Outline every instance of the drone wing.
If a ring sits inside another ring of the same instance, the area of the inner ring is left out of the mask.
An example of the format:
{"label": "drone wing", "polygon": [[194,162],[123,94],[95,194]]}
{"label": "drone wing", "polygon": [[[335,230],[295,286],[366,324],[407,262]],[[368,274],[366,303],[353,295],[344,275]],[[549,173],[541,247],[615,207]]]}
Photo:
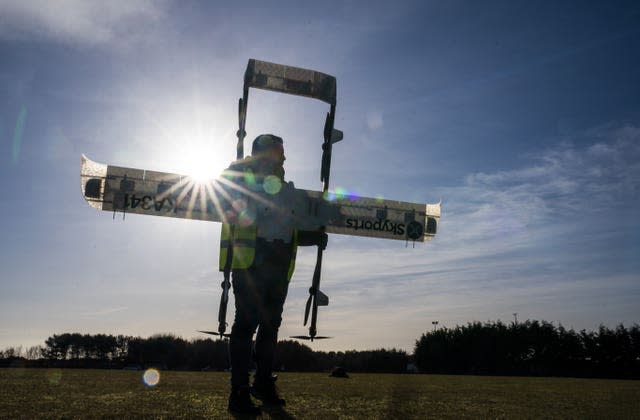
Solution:
{"label": "drone wing", "polygon": [[191,219],[222,222],[224,213],[223,208],[230,205],[219,183],[215,181],[199,183],[187,176],[97,163],[83,155],[81,162],[81,186],[84,198],[91,206],[99,210]]}
{"label": "drone wing", "polygon": [[268,228],[276,225],[305,230],[318,230],[323,226],[328,233],[401,240],[423,241],[432,239],[436,234],[440,216],[440,204],[423,204],[348,195],[341,195],[293,188],[285,183],[276,193],[272,190],[266,191],[259,185],[235,184],[223,179],[199,183],[187,176],[167,173],[100,164],[83,156],[81,163],[81,186],[84,198],[93,207],[99,210],[200,220],[217,222],[234,223],[241,217],[246,217],[268,235],[282,234],[288,229],[279,229],[275,233]]}

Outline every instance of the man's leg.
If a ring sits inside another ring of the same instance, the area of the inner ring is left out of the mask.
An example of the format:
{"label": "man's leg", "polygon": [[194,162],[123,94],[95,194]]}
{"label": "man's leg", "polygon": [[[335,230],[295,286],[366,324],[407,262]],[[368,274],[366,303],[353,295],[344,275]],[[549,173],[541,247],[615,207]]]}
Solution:
{"label": "man's leg", "polygon": [[264,273],[269,275],[265,280],[268,284],[265,290],[264,308],[260,314],[258,331],[256,337],[256,360],[257,366],[254,383],[254,395],[266,402],[280,405],[284,404],[284,400],[278,397],[272,378],[273,364],[279,329],[282,319],[283,306],[286,298],[288,287],[287,273],[283,271],[281,266]]}
{"label": "man's leg", "polygon": [[250,270],[233,270],[233,291],[235,299],[235,316],[232,328],[229,346],[231,366],[231,385],[232,389],[229,401],[229,409],[233,411],[252,413],[259,412],[258,408],[252,404],[249,394],[249,368],[251,353],[252,337],[258,323],[258,309],[259,305],[258,292],[255,288],[254,276]]}

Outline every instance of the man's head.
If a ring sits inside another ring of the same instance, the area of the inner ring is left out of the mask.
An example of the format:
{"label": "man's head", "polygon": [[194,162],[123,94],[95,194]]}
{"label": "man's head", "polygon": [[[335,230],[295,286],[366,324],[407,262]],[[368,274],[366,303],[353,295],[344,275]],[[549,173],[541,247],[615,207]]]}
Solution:
{"label": "man's head", "polygon": [[285,160],[282,138],[271,134],[261,134],[252,142],[252,154],[253,158],[266,159],[273,163],[281,166]]}

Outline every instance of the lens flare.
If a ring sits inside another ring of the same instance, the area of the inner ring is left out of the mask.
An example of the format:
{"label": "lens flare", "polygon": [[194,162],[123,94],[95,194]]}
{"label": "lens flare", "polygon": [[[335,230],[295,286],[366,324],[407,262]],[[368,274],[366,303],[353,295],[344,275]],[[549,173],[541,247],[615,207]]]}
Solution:
{"label": "lens flare", "polygon": [[336,187],[335,191],[331,192],[324,193],[324,199],[328,201],[347,200],[351,201],[357,199],[358,195],[342,187]]}
{"label": "lens flare", "polygon": [[219,176],[221,172],[219,159],[215,159],[204,147],[199,147],[192,145],[184,146],[189,150],[184,150],[176,153],[172,159],[175,172],[185,174],[196,187],[211,182]]}
{"label": "lens flare", "polygon": [[60,383],[62,376],[62,370],[60,369],[48,369],[46,375],[47,381],[52,385],[57,385]]}
{"label": "lens flare", "polygon": [[268,194],[275,195],[279,193],[282,187],[282,184],[279,178],[273,175],[268,175],[265,179],[263,183],[263,187],[264,189]]}
{"label": "lens flare", "polygon": [[255,223],[256,217],[255,213],[247,209],[243,209],[239,214],[237,223],[241,225],[242,226],[249,226]]}
{"label": "lens flare", "polygon": [[150,368],[145,371],[142,378],[145,385],[149,387],[152,387],[157,386],[160,380],[160,372],[156,369]]}

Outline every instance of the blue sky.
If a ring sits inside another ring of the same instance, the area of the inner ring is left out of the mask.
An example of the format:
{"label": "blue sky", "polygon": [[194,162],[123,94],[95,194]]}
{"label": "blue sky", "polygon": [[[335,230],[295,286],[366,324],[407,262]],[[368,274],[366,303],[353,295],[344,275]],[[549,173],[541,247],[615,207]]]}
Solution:
{"label": "blue sky", "polygon": [[[79,186],[80,154],[104,163],[182,173],[203,161],[218,173],[234,156],[237,103],[248,58],[314,69],[336,76],[338,83],[337,126],[346,136],[334,149],[331,184],[363,195],[418,202],[442,202],[441,228],[435,241],[413,247],[394,241],[331,235],[321,286],[332,302],[320,312],[319,332],[336,338],[312,344],[315,349],[363,349],[393,347],[411,350],[417,338],[437,321],[448,328],[472,321],[542,319],[580,330],[640,322],[640,229],[637,218],[640,199],[640,8],[636,2],[315,2],[246,2],[110,1],[0,1],[0,175],[0,347],[41,344],[51,333],[75,332],[143,335],[169,331],[187,338],[197,337],[196,329],[215,328],[221,277],[217,270],[219,225],[200,222],[128,215],[125,221],[91,209],[82,199]],[[270,131],[285,137],[287,177],[299,187],[319,189],[320,148],[326,103],[251,90],[248,117],[248,138]],[[302,314],[315,260],[314,249],[302,249],[285,308],[281,337],[305,333]]]}

